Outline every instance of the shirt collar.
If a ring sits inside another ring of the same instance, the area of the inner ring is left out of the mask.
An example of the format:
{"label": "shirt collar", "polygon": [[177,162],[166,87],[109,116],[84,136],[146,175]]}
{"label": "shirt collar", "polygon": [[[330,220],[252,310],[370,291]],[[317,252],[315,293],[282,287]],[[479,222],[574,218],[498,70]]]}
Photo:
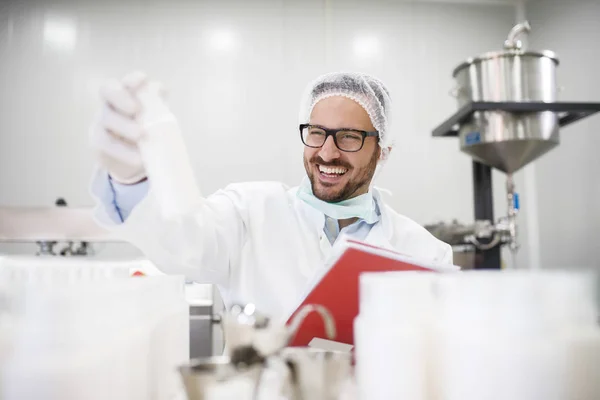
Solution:
{"label": "shirt collar", "polygon": [[376,222],[370,223],[366,222],[364,219],[360,218],[356,221],[340,230],[339,225],[339,221],[328,216],[324,216],[324,223],[323,230],[329,241],[332,246],[339,236],[341,232],[346,232],[351,234],[360,230],[361,226],[365,226],[365,232],[368,232],[372,226],[381,220],[381,214],[378,202],[378,199],[375,199],[375,205],[376,211],[378,218]]}

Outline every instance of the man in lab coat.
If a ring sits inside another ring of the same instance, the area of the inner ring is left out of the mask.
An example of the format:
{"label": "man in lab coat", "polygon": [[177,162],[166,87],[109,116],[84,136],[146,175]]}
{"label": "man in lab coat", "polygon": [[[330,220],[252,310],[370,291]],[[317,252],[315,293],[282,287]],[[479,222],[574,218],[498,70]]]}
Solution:
{"label": "man in lab coat", "polygon": [[193,281],[217,284],[226,306],[235,302],[254,303],[259,310],[278,318],[286,319],[301,301],[312,278],[324,268],[335,244],[347,237],[398,251],[426,262],[452,264],[452,251],[450,246],[438,240],[417,223],[391,209],[372,185],[373,178],[386,160],[393,146],[389,121],[391,108],[389,92],[380,80],[366,74],[338,73],[323,75],[310,84],[302,104],[298,132],[304,146],[305,179],[296,187],[290,188],[279,182],[250,182],[230,185],[209,196],[204,196],[196,186],[176,120],[161,96],[160,86],[141,73],[133,73],[119,81],[112,81],[103,88],[103,112],[92,128],[91,142],[97,151],[100,167],[94,177],[92,191],[98,202],[97,217],[100,222],[137,247],[164,272],[182,274]]}

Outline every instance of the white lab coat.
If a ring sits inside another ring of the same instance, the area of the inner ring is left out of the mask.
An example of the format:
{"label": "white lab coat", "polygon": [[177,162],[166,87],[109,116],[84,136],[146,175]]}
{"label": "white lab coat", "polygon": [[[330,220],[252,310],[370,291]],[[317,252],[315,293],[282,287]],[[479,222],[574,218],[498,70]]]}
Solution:
{"label": "white lab coat", "polygon": [[[136,246],[165,273],[185,274],[187,278],[203,283],[217,284],[226,306],[234,301],[253,302],[259,310],[273,317],[284,319],[292,313],[300,302],[311,280],[325,264],[333,249],[323,230],[325,215],[296,197],[296,187],[291,189],[280,183],[272,182],[232,184],[205,199],[205,203],[192,213],[175,221],[162,218],[152,191],[134,209],[125,223],[110,227],[118,236]],[[399,214],[383,203],[379,192],[374,188],[374,196],[380,208],[382,218],[372,228],[365,241],[371,244],[391,249],[422,260],[445,264],[452,264],[452,250],[449,245],[438,240],[422,227],[408,218]],[[109,218],[100,216],[99,220],[107,222]]]}

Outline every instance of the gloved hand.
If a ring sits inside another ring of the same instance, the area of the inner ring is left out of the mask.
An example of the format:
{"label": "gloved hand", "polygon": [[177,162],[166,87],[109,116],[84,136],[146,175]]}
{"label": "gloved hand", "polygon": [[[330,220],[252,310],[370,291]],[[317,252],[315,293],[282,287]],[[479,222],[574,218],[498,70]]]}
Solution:
{"label": "gloved hand", "polygon": [[102,113],[92,132],[92,142],[99,151],[100,161],[114,179],[122,183],[135,183],[147,176],[164,217],[170,218],[187,212],[201,202],[201,195],[196,183],[177,121],[164,100],[164,91],[158,82],[150,81],[145,74],[137,72],[128,75],[121,82],[111,81],[104,88],[102,92],[105,102]]}
{"label": "gloved hand", "polygon": [[99,163],[106,169],[111,177],[119,183],[128,184],[138,183],[147,176],[137,144],[141,133],[141,126],[136,120],[137,116],[141,111],[141,104],[135,96],[136,92],[149,83],[145,73],[135,72],[127,75],[121,81],[115,80],[108,81],[101,89],[101,96],[103,100],[102,108],[99,116],[92,126],[90,137],[91,144],[97,153]]}

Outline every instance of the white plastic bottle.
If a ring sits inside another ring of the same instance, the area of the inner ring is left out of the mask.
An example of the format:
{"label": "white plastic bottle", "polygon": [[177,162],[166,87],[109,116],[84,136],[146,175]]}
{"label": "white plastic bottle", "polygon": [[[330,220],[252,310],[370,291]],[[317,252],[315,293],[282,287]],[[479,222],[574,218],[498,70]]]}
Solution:
{"label": "white plastic bottle", "polygon": [[428,388],[430,325],[434,310],[432,287],[431,283],[434,278],[434,273],[426,272],[386,272],[382,273],[366,273],[360,276],[359,314],[354,323],[354,334],[356,365],[357,400],[378,399],[399,399],[422,400],[428,399]]}
{"label": "white plastic bottle", "polygon": [[598,323],[599,310],[596,301],[598,297],[597,275],[589,272],[560,271],[546,273],[542,278],[544,296],[546,304],[547,316],[552,330],[556,332],[558,344],[566,353],[565,374],[563,378],[566,382],[564,399],[571,400],[594,400],[600,396],[600,327]]}
{"label": "white plastic bottle", "polygon": [[522,399],[564,400],[565,384],[564,376],[565,352],[560,347],[556,336],[551,330],[545,315],[545,306],[537,275],[525,272],[507,271],[474,271],[461,274],[440,276],[437,289],[440,318],[437,324],[438,352],[437,375],[439,379],[438,395],[440,400],[491,400]]}
{"label": "white plastic bottle", "polygon": [[186,213],[198,205],[201,200],[201,194],[196,182],[187,151],[177,121],[162,99],[157,84],[150,83],[138,91],[137,97],[142,104],[142,114],[138,117],[144,132],[139,140],[138,145],[150,183],[151,192],[156,199],[164,217],[170,219]]}

